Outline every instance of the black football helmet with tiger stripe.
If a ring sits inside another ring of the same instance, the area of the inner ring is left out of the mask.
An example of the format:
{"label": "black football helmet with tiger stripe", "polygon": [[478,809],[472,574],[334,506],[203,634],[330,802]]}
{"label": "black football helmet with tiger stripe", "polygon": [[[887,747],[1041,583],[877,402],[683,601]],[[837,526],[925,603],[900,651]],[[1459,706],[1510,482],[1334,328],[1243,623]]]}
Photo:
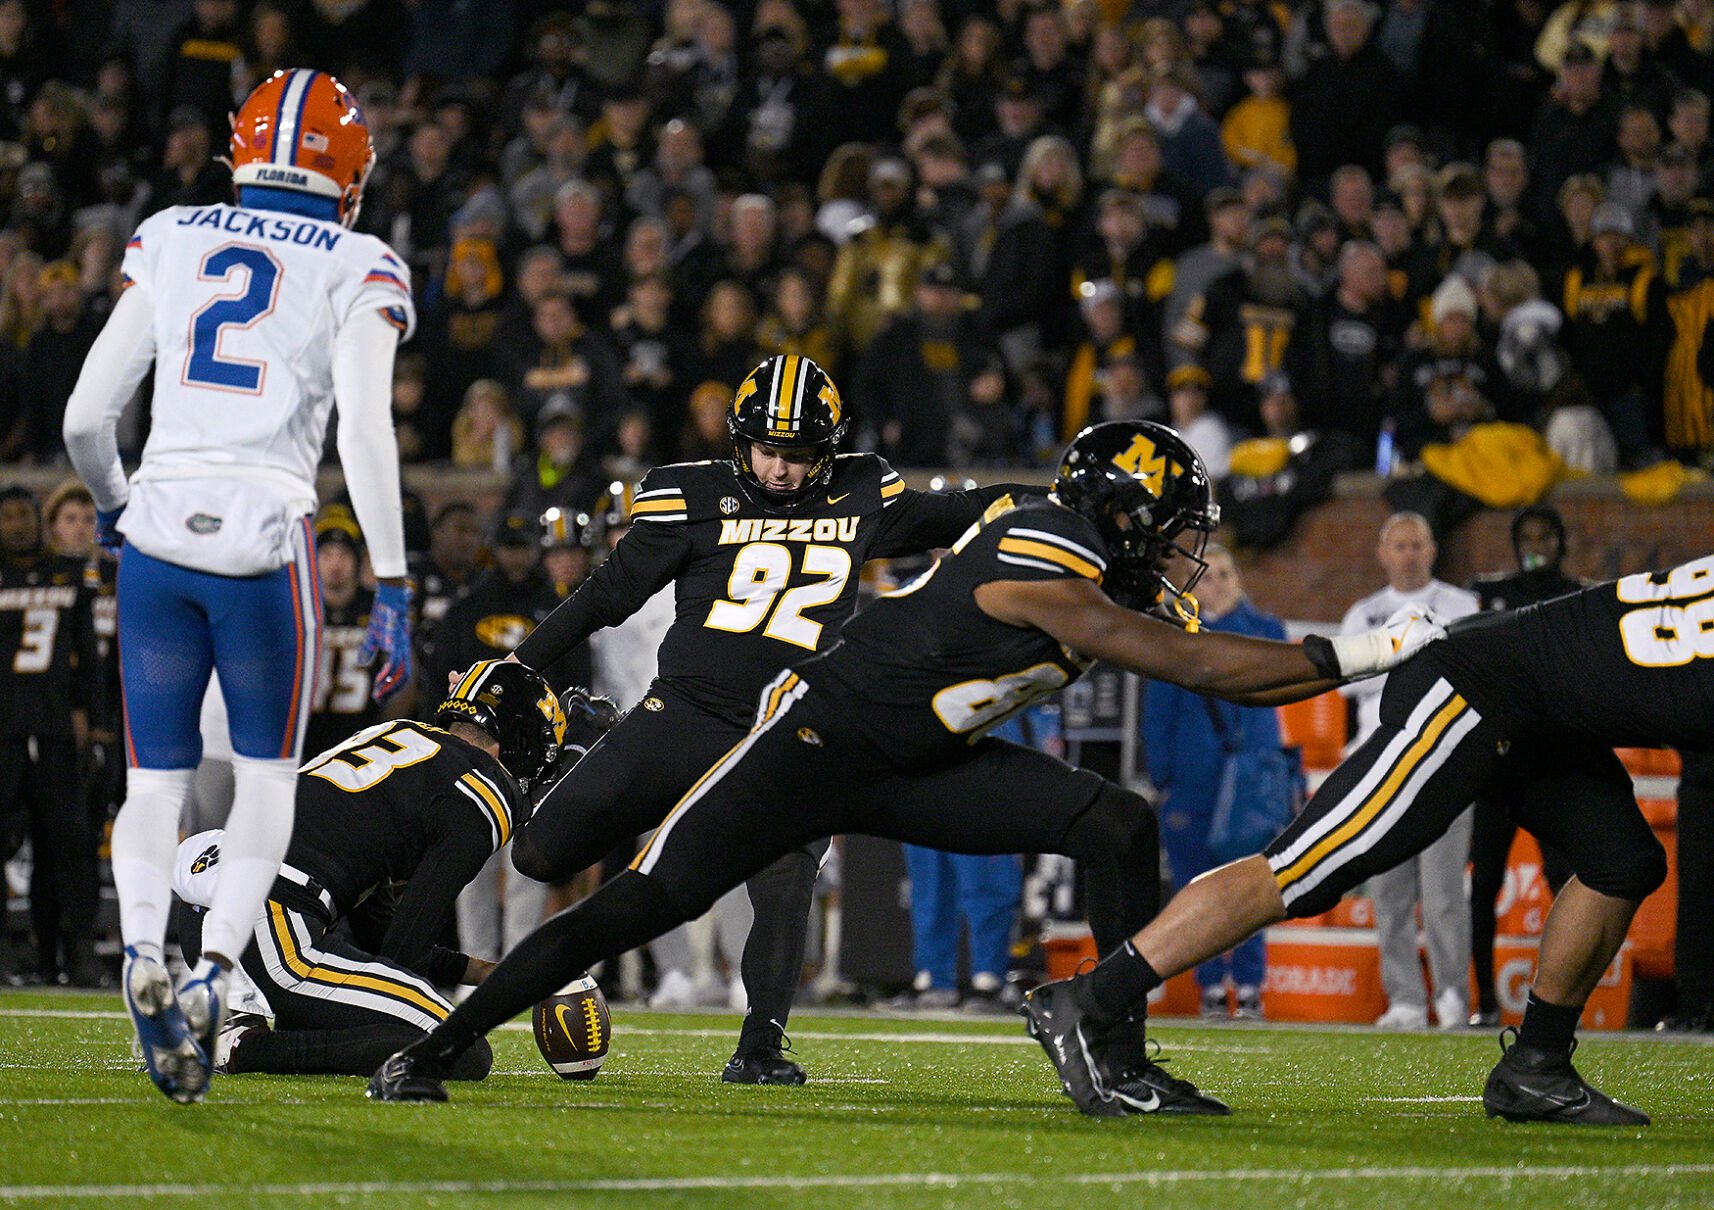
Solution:
{"label": "black football helmet with tiger stripe", "polygon": [[[849,426],[845,406],[830,376],[811,358],[794,354],[773,355],[750,372],[737,390],[727,421],[736,465],[746,489],[767,505],[789,509],[806,498],[830,478],[837,449]],[[791,493],[765,487],[752,470],[750,456],[753,443],[785,448],[813,448],[815,457],[803,484]]]}
{"label": "black football helmet with tiger stripe", "polygon": [[435,723],[444,728],[455,722],[465,722],[484,730],[499,746],[499,760],[520,784],[527,788],[547,776],[559,758],[568,723],[559,698],[540,675],[519,662],[484,659],[469,667],[435,711]]}
{"label": "black football helmet with tiger stripe", "polygon": [[[1151,421],[1113,421],[1084,428],[1063,452],[1053,486],[1053,499],[1092,521],[1107,545],[1111,558],[1104,587],[1118,603],[1138,609],[1184,602],[1195,613],[1191,591],[1207,566],[1202,557],[1210,533],[1219,526],[1220,509],[1213,501],[1211,482],[1199,455],[1173,428]],[[1188,561],[1192,569],[1182,585],[1176,585],[1164,574],[1164,565],[1174,553]]]}

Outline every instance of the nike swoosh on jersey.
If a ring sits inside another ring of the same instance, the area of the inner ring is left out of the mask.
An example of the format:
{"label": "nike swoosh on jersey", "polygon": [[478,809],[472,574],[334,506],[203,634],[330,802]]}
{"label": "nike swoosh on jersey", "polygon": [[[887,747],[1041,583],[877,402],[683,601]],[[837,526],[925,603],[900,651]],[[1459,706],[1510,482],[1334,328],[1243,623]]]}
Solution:
{"label": "nike swoosh on jersey", "polygon": [[847,492],[836,497],[830,494],[827,496],[827,504],[834,505],[848,497],[851,493]]}

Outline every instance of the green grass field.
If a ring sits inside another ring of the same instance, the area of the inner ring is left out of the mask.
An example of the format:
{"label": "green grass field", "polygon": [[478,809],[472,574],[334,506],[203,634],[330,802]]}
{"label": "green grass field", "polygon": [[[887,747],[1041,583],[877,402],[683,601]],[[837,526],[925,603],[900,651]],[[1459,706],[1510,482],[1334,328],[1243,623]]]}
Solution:
{"label": "green grass field", "polygon": [[597,1081],[566,1084],[547,1071],[522,1023],[495,1034],[496,1072],[482,1085],[454,1085],[451,1105],[393,1106],[368,1104],[356,1078],[220,1077],[202,1107],[176,1107],[154,1092],[128,1055],[129,1028],[113,995],[0,993],[0,1203],[106,1206],[187,1203],[228,1207],[289,1204],[819,1207],[852,1205],[1025,1207],[1168,1206],[1603,1207],[1714,1205],[1714,1045],[1599,1034],[1587,1039],[1579,1066],[1600,1087],[1653,1113],[1652,1128],[1619,1132],[1509,1125],[1484,1119],[1477,1096],[1498,1047],[1489,1035],[1378,1035],[1357,1031],[1161,1024],[1155,1030],[1175,1071],[1226,1097],[1237,1112],[1230,1119],[1083,1119],[1060,1094],[1041,1052],[1012,1022],[799,1013],[792,1031],[813,1083],[800,1089],[722,1086],[714,1075],[729,1051],[735,1018],[616,1009],[614,1051]]}

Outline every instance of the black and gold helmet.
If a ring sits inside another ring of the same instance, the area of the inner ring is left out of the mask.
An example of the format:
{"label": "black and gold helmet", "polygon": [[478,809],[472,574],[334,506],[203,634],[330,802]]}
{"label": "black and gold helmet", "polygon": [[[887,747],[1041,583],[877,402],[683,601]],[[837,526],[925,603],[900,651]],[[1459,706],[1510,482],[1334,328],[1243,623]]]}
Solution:
{"label": "black and gold helmet", "polygon": [[[1114,421],[1085,428],[1063,452],[1053,486],[1054,500],[1092,521],[1106,544],[1112,558],[1103,585],[1118,603],[1137,609],[1186,599],[1207,566],[1201,556],[1210,534],[1219,524],[1219,506],[1212,502],[1211,482],[1199,456],[1171,427],[1148,421]],[[1163,572],[1163,564],[1175,551],[1194,567],[1182,585],[1174,585]],[[1179,542],[1188,533],[1188,546]]]}
{"label": "black and gold helmet", "polygon": [[[737,467],[746,487],[764,503],[778,507],[790,507],[824,484],[831,473],[838,445],[849,427],[845,406],[830,376],[812,359],[799,355],[776,355],[759,364],[738,387],[727,421]],[[814,448],[816,456],[802,485],[788,494],[764,487],[751,468],[750,449],[755,443],[780,447]]]}
{"label": "black and gold helmet", "polygon": [[540,675],[519,662],[484,660],[472,665],[437,709],[434,722],[443,727],[453,722],[464,722],[480,728],[499,744],[499,759],[513,777],[526,786],[545,777],[559,757],[568,723],[559,698]]}

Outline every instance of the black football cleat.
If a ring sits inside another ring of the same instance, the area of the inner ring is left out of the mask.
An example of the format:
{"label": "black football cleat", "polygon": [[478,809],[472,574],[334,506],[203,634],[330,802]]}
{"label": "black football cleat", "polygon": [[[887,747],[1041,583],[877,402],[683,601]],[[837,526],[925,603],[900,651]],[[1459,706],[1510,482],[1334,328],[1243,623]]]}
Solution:
{"label": "black football cleat", "polygon": [[373,1076],[366,1090],[366,1096],[371,1100],[406,1103],[447,1102],[449,1097],[441,1078],[435,1072],[439,1069],[424,1058],[411,1054],[412,1048],[406,1048],[387,1059]]}
{"label": "black football cleat", "polygon": [[1140,1063],[1128,1066],[1110,1079],[1098,1062],[1095,1066],[1098,1090],[1122,1106],[1126,1114],[1168,1114],[1214,1116],[1230,1116],[1231,1110],[1225,1103],[1201,1091],[1190,1081],[1171,1076],[1158,1061],[1147,1059]]}
{"label": "black football cleat", "polygon": [[1082,1020],[1082,1014],[1071,993],[1071,981],[1058,981],[1042,985],[1028,995],[1019,1010],[1026,1022],[1026,1032],[1038,1041],[1054,1066],[1064,1092],[1085,1115],[1100,1117],[1116,1117],[1125,1114],[1124,1107],[1099,1089]]}
{"label": "black football cleat", "polygon": [[772,1085],[803,1085],[807,1078],[801,1066],[776,1047],[736,1053],[725,1064],[721,1074],[722,1082],[732,1084]]}
{"label": "black football cleat", "polygon": [[[1569,1054],[1556,1055],[1517,1043],[1515,1030],[1509,1028],[1501,1033],[1502,1058],[1490,1074],[1482,1097],[1487,1115],[1517,1122],[1536,1121],[1584,1125],[1641,1126],[1650,1124],[1649,1115],[1608,1097],[1585,1081],[1572,1065]],[[1512,1034],[1513,1041],[1508,1047],[1505,1035]]]}
{"label": "black football cleat", "polygon": [[802,1068],[790,1055],[792,1048],[790,1039],[775,1022],[769,1021],[763,1026],[745,1031],[734,1054],[726,1063],[721,1074],[722,1083],[797,1086],[805,1083],[807,1078]]}

